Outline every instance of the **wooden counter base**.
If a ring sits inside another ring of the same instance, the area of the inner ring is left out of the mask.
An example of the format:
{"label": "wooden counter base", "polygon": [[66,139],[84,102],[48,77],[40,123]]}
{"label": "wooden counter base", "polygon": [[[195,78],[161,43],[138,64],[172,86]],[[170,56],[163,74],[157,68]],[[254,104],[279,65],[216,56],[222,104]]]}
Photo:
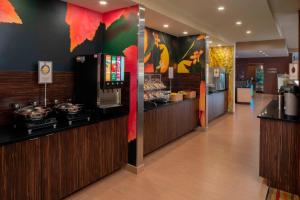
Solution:
{"label": "wooden counter base", "polygon": [[198,99],[190,99],[192,100],[187,100],[166,106],[160,107],[153,110],[148,111],[144,113],[144,155],[146,155],[165,145],[170,142],[194,130],[198,125]]}
{"label": "wooden counter base", "polygon": [[122,117],[76,128],[26,141],[8,145],[0,146],[0,199],[6,200],[18,200],[22,199],[39,200],[59,200],[92,183],[122,167],[127,163],[127,150],[128,146],[127,137],[127,117]]}
{"label": "wooden counter base", "polygon": [[300,132],[299,134],[300,127],[300,123],[283,122],[285,121],[266,119],[261,119],[260,132],[260,157],[259,174],[261,177],[266,178],[269,186],[286,191],[292,193],[300,195]]}

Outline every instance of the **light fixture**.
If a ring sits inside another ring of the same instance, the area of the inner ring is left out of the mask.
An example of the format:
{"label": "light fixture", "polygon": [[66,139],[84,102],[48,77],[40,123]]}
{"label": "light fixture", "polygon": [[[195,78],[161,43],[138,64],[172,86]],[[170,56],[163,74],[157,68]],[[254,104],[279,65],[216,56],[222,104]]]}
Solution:
{"label": "light fixture", "polygon": [[216,46],[220,47],[223,45],[219,44]]}
{"label": "light fixture", "polygon": [[163,26],[164,28],[168,28],[170,26],[168,24],[164,24]]}
{"label": "light fixture", "polygon": [[209,45],[210,44],[214,43],[212,41],[208,41]]}
{"label": "light fixture", "polygon": [[100,3],[98,4],[103,5],[107,5],[107,1],[102,0],[98,2]]}
{"label": "light fixture", "polygon": [[223,6],[219,6],[218,9],[218,11],[224,11],[225,9],[225,7]]}
{"label": "light fixture", "polygon": [[184,35],[188,35],[188,32],[186,31],[183,32]]}
{"label": "light fixture", "polygon": [[247,30],[246,33],[247,34],[251,34],[253,32],[251,30]]}
{"label": "light fixture", "polygon": [[242,21],[238,21],[237,20],[236,25],[241,26],[242,25]]}
{"label": "light fixture", "polygon": [[259,50],[259,53],[263,53],[263,51],[261,50]]}

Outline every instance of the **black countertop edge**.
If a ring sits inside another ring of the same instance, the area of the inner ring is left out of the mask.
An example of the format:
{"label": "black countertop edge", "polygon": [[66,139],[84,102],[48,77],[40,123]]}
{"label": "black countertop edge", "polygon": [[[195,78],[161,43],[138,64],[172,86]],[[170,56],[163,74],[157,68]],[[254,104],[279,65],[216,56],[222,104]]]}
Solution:
{"label": "black countertop edge", "polygon": [[183,101],[175,102],[170,102],[159,104],[158,103],[156,107],[153,103],[151,107],[149,103],[149,106],[145,106],[144,104],[144,112],[145,112],[157,109],[164,107],[173,105],[183,103],[183,102],[195,100],[195,98],[193,99],[184,99]]}
{"label": "black countertop edge", "polygon": [[276,100],[272,100],[262,111],[258,116],[258,118],[263,119],[277,120],[282,121],[296,123],[300,123],[300,117],[291,117],[284,114],[284,110],[282,108],[282,110],[278,108],[278,101]]}
{"label": "black countertop edge", "polygon": [[4,126],[0,127],[0,146],[2,146],[15,143],[33,139],[65,131],[71,129],[77,128],[85,126],[90,125],[104,121],[111,120],[126,116],[128,115],[128,111],[123,111],[116,114],[112,114],[100,115],[102,116],[92,118],[92,120],[88,122],[88,121],[77,122],[72,125],[64,124],[59,124],[58,123],[57,128],[48,128],[34,131],[31,135],[27,134],[26,130],[23,131],[14,129],[12,126]]}
{"label": "black countertop edge", "polygon": [[228,91],[228,89],[226,89],[224,90],[209,91],[208,94],[209,95],[219,93]]}

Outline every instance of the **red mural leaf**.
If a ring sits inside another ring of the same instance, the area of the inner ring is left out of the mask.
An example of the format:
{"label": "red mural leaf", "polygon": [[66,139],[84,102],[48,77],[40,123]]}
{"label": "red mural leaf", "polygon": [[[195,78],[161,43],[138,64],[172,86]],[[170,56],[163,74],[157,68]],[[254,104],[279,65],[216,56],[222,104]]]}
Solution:
{"label": "red mural leaf", "polygon": [[22,24],[22,21],[18,14],[16,12],[14,6],[8,1],[10,0],[0,0],[0,23],[11,23]]}
{"label": "red mural leaf", "polygon": [[102,14],[97,12],[68,3],[67,5],[66,22],[70,27],[70,38],[71,44],[70,51],[72,52],[78,45],[82,44],[85,40],[89,40],[91,41],[94,39],[96,32],[99,27],[102,20]]}
{"label": "red mural leaf", "polygon": [[136,137],[136,114],[137,108],[136,104],[137,94],[137,70],[138,50],[138,46],[137,48],[136,44],[125,49],[123,52],[125,56],[125,64],[126,68],[125,71],[130,73],[130,109],[128,123],[128,140],[131,141],[135,139]]}
{"label": "red mural leaf", "polygon": [[106,27],[107,30],[112,24],[123,16],[126,17],[128,17],[130,13],[135,13],[135,15],[138,11],[138,6],[133,6],[131,7],[120,9],[103,14],[103,22],[105,23]]}

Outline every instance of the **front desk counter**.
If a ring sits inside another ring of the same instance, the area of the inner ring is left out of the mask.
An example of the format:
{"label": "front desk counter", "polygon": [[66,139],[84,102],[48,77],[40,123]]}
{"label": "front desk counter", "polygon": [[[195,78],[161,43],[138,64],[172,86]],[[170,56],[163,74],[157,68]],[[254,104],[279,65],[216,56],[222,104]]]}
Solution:
{"label": "front desk counter", "polygon": [[128,146],[127,137],[127,129],[128,111],[116,115],[106,115],[88,122],[83,122],[72,126],[64,125],[60,125],[55,129],[51,129],[38,131],[31,135],[26,134],[26,132],[17,131],[9,127],[0,127],[0,199],[5,199],[18,200],[22,199],[41,200],[57,200],[62,199],[94,182],[104,177],[121,168],[127,164],[127,150]]}
{"label": "front desk counter", "polygon": [[174,103],[169,103],[157,106],[149,106],[145,107],[144,118],[144,156],[171,142],[180,137],[194,130],[198,125],[199,118],[198,99],[188,99],[183,101]]}

